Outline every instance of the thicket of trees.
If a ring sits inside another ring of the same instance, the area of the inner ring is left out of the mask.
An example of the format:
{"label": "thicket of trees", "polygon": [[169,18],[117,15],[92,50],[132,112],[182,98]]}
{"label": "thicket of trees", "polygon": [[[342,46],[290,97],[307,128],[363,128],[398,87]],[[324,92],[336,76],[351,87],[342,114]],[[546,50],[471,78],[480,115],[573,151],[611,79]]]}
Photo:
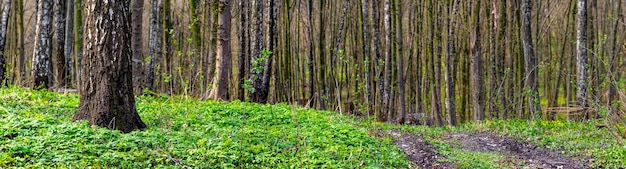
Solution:
{"label": "thicket of trees", "polygon": [[[134,0],[126,4],[131,10],[132,30],[118,29],[106,34],[113,36],[130,31],[132,55],[129,61],[132,66],[132,83],[136,94],[162,93],[187,95],[222,100],[246,100],[262,103],[287,102],[315,108],[376,117],[382,121],[443,126],[478,120],[501,118],[554,119],[557,111],[583,110],[588,118],[600,116],[598,106],[609,107],[609,115],[625,115],[619,111],[619,88],[626,52],[623,0],[571,0],[562,2],[530,0],[484,0],[470,1],[448,0],[347,0],[343,1],[315,0],[302,1],[292,0]],[[36,1],[4,0],[0,27],[0,76],[9,84],[39,88],[86,88],[85,73],[101,69],[82,62],[95,52],[86,40],[94,40],[86,26],[102,21],[85,19],[91,14],[81,0],[40,0]]]}

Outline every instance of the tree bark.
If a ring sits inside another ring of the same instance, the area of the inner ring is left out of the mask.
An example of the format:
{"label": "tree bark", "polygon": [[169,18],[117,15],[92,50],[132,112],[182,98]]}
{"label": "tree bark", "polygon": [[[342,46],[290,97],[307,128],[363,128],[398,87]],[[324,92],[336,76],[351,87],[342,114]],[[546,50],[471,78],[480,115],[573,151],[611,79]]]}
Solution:
{"label": "tree bark", "polygon": [[73,42],[74,54],[75,52],[73,62],[75,66],[75,76],[76,88],[80,88],[81,82],[81,77],[82,71],[81,67],[83,52],[83,21],[82,23],[83,17],[83,1],[81,0],[75,0],[74,5],[74,40]]}
{"label": "tree bark", "polygon": [[106,1],[94,0],[87,0],[85,7],[86,22],[85,29],[89,33],[84,40],[85,52],[84,58],[81,63],[83,68],[84,67],[89,69],[84,69],[82,85],[79,91],[81,96],[78,112],[73,119],[74,121],[83,120],[87,120],[90,124],[126,132],[147,127],[142,121],[136,110],[132,86],[132,75],[130,61],[132,55],[130,42],[131,38],[130,12],[128,6],[130,0],[124,0],[114,3],[107,3]]}
{"label": "tree bark", "polygon": [[155,80],[155,65],[160,63],[161,59],[161,52],[162,36],[161,31],[163,31],[161,25],[162,27],[161,18],[159,17],[160,11],[160,5],[158,0],[150,0],[151,7],[150,18],[149,47],[149,51],[148,55],[152,58],[149,59],[148,68],[146,79],[146,87],[152,91],[156,91]]}
{"label": "tree bark", "polygon": [[472,102],[473,106],[474,120],[479,121],[483,121],[485,118],[483,93],[484,89],[483,74],[483,61],[481,55],[481,43],[480,10],[481,3],[479,1],[475,1],[474,12],[472,18],[473,18],[472,22],[474,27],[474,30],[472,35],[471,52],[471,62],[472,84]]}
{"label": "tree bark", "polygon": [[55,67],[56,71],[56,78],[55,82],[57,86],[61,88],[66,87],[67,81],[68,83],[67,66],[65,60],[65,32],[66,26],[65,22],[66,7],[65,0],[54,0],[54,35],[55,47],[53,53],[54,60],[56,61]]}
{"label": "tree bark", "polygon": [[6,0],[4,3],[4,8],[3,6],[2,14],[0,20],[0,88],[5,87],[3,86],[8,86],[8,82],[6,79],[6,70],[5,51],[6,35],[7,31],[8,19],[10,12],[11,7],[10,9],[11,0]]}
{"label": "tree bark", "polygon": [[143,20],[143,0],[131,0],[131,4],[130,6],[131,10],[132,28],[132,36],[131,40],[132,52],[132,67],[133,75],[132,80],[133,78],[133,88],[136,94],[141,94],[145,86],[144,81],[145,76],[143,68],[143,40],[142,36]]}
{"label": "tree bark", "polygon": [[391,59],[392,55],[391,40],[391,20],[390,0],[383,0],[383,18],[384,34],[385,46],[386,46],[384,54],[385,55],[384,64],[384,78],[382,92],[383,90],[383,105],[382,103],[383,108],[383,112],[387,114],[387,120],[390,121],[394,120],[393,117],[394,113],[389,111],[391,107],[390,108],[391,79],[392,75],[391,68]]}
{"label": "tree bark", "polygon": [[371,113],[373,107],[372,86],[371,88],[372,82],[372,77],[370,71],[371,60],[370,51],[370,42],[368,37],[369,33],[370,35],[368,22],[369,20],[369,9],[367,0],[360,0],[361,6],[361,22],[362,30],[361,34],[363,38],[363,43],[362,47],[364,58],[364,65],[365,91],[365,103],[367,107],[367,114],[368,118]]}
{"label": "tree bark", "polygon": [[308,28],[309,41],[308,48],[308,60],[309,82],[308,80],[309,86],[309,108],[313,108],[315,105],[319,105],[314,101],[318,101],[319,101],[319,97],[315,100],[316,84],[314,83],[316,76],[316,70],[314,70],[315,66],[314,49],[314,45],[313,41],[314,37],[313,28],[313,0],[309,0],[308,3],[308,23],[309,21]]}
{"label": "tree bark", "polygon": [[64,53],[65,71],[66,79],[67,79],[66,83],[67,87],[72,85],[72,80],[76,80],[75,79],[72,75],[72,65],[73,67],[72,55],[74,36],[73,32],[74,30],[74,0],[67,0],[66,4],[65,25],[65,36],[64,40],[65,40],[63,48],[64,48]]}
{"label": "tree bark", "polygon": [[36,39],[34,47],[34,51],[32,71],[33,82],[31,86],[34,89],[39,89],[43,88],[47,89],[53,85],[52,58],[52,14],[52,0],[39,0],[38,8],[36,34]]}
{"label": "tree bark", "polygon": [[395,3],[397,7],[396,14],[396,27],[397,47],[396,62],[398,93],[398,120],[397,120],[399,124],[404,124],[406,120],[406,100],[405,85],[406,79],[404,73],[404,64],[403,41],[403,29],[402,18],[403,20],[402,2],[396,2]]}
{"label": "tree bark", "polygon": [[[449,125],[453,126],[457,124],[456,119],[456,113],[455,100],[456,96],[455,93],[454,70],[454,66],[455,62],[454,59],[454,55],[456,55],[454,38],[455,34],[455,25],[456,27],[455,18],[458,10],[457,8],[458,0],[451,0],[452,3],[451,6],[452,11],[448,17],[449,19],[448,24],[448,28],[447,43],[448,47],[446,61],[446,77],[445,75],[446,83],[446,95],[447,93],[446,102],[446,112],[448,116]],[[475,3],[480,3],[479,1]]]}
{"label": "tree bark", "polygon": [[216,100],[228,100],[228,94],[229,78],[231,66],[231,59],[230,36],[230,31],[231,25],[230,19],[231,17],[230,0],[219,0],[218,13],[219,14],[218,18],[217,51],[216,49],[217,57],[217,61],[216,68],[217,76],[214,81],[212,90],[210,91],[209,98]]}
{"label": "tree bark", "polygon": [[532,39],[531,26],[531,18],[532,0],[523,0],[522,9],[521,41],[522,40],[524,58],[525,62],[526,81],[525,86],[525,93],[527,93],[528,105],[530,115],[532,119],[537,120],[541,118],[541,113],[540,100],[538,90],[538,69],[536,56],[534,54],[534,47]]}
{"label": "tree bark", "polygon": [[587,38],[587,5],[586,0],[578,0],[577,7],[577,39],[576,43],[577,47],[576,63],[577,73],[577,84],[576,99],[578,106],[587,107],[587,93],[588,89],[587,74]]}

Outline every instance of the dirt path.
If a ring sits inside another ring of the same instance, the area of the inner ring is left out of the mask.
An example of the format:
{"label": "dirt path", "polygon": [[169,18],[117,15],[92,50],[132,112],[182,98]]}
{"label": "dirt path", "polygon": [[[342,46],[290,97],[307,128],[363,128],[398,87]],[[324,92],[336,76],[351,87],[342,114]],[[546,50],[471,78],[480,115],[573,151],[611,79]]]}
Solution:
{"label": "dirt path", "polygon": [[505,156],[508,160],[517,161],[521,161],[520,168],[553,168],[576,169],[592,168],[581,161],[572,159],[564,156],[561,153],[541,148],[531,144],[519,141],[515,139],[501,136],[489,133],[478,133],[474,134],[464,133],[453,133],[444,137],[445,140],[452,141],[459,144],[457,148],[461,148],[465,150],[483,152],[498,152]]}
{"label": "dirt path", "polygon": [[456,168],[454,164],[449,162],[438,162],[441,160],[446,160],[447,158],[437,153],[435,147],[424,141],[422,137],[404,132],[399,130],[390,130],[386,132],[391,135],[394,139],[394,143],[399,147],[404,150],[412,164],[412,165],[416,165],[420,168],[429,169],[433,168],[440,169],[447,169]]}
{"label": "dirt path", "polygon": [[[475,134],[467,133],[452,133],[442,137],[454,147],[468,151],[485,152],[497,152],[505,156],[505,160],[516,163],[516,168],[532,168],[583,169],[592,168],[584,162],[563,156],[560,152],[554,151],[541,148],[525,142],[518,141],[515,139],[484,132]],[[397,130],[390,130],[386,132],[394,139],[394,143],[399,147],[404,150],[412,164],[422,168],[435,168],[440,169],[457,168],[453,162],[447,162],[447,157],[438,154],[434,146],[428,143],[420,136]]]}

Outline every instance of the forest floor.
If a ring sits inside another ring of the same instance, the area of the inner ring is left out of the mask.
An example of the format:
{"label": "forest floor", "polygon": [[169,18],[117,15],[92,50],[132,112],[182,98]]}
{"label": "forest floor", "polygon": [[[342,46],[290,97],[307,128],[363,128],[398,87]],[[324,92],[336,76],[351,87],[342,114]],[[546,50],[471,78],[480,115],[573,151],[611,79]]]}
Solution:
{"label": "forest floor", "polygon": [[[486,132],[477,133],[457,132],[445,135],[443,138],[453,145],[454,148],[459,148],[467,151],[500,153],[504,158],[504,162],[510,163],[511,167],[516,168],[556,168],[579,169],[591,168],[587,163],[589,159],[579,159],[566,157],[560,152],[545,149],[529,143],[518,141],[517,139],[501,136]],[[447,157],[438,153],[435,147],[427,142],[420,136],[397,130],[389,130],[388,132],[394,139],[394,143],[406,153],[411,163],[422,168],[435,168],[446,169],[457,168],[455,164],[449,161]]]}
{"label": "forest floor", "polygon": [[[149,128],[127,134],[91,126],[85,122],[72,122],[71,118],[76,113],[80,96],[70,93],[60,93],[9,88],[0,90],[0,168],[39,168],[43,167],[68,168],[253,168],[501,168],[626,168],[626,146],[614,139],[608,130],[595,127],[604,121],[573,122],[561,121],[494,120],[467,123],[452,127],[434,127],[387,124],[331,112],[306,109],[284,104],[264,105],[235,101],[227,103],[193,99],[183,96],[137,96],[137,111]],[[622,126],[615,129],[623,132],[626,128]]]}
{"label": "forest floor", "polygon": [[626,146],[614,139],[606,129],[600,129],[594,126],[602,121],[573,122],[555,121],[496,120],[479,123],[469,123],[454,127],[433,128],[421,126],[389,125],[381,125],[382,137],[387,137],[393,139],[393,143],[404,151],[410,162],[410,168],[439,168],[443,169],[452,168],[550,168],[561,169],[612,168],[626,168]]}

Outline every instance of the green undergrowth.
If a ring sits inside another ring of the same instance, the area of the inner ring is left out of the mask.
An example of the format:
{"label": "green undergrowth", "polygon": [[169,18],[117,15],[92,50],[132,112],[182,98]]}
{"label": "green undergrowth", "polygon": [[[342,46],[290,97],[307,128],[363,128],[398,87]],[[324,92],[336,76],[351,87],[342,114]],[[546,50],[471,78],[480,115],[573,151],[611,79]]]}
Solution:
{"label": "green undergrowth", "polygon": [[459,147],[453,147],[455,143],[449,140],[445,140],[445,135],[450,133],[461,132],[475,133],[480,132],[488,132],[509,137],[518,139],[520,141],[529,142],[554,151],[561,152],[566,156],[578,159],[589,159],[589,164],[595,168],[626,168],[626,146],[619,142],[604,128],[598,128],[595,124],[602,124],[602,121],[571,122],[557,121],[539,121],[513,120],[494,120],[496,121],[475,122],[454,127],[432,128],[421,126],[411,126],[383,125],[383,128],[399,128],[406,131],[423,136],[425,140],[435,146],[440,154],[448,156],[449,160],[454,163],[460,168],[519,168],[522,162],[506,160],[503,155],[497,152],[476,152],[465,150]]}
{"label": "green undergrowth", "polygon": [[265,105],[237,102],[226,103],[188,99],[181,97],[137,97],[137,110],[148,128],[127,134],[91,126],[85,122],[71,122],[72,116],[76,113],[79,102],[79,95],[26,90],[13,88],[0,90],[0,168],[13,167],[38,168],[44,167],[77,168],[208,168],[405,168],[409,165],[406,156],[388,139],[378,139],[369,135],[370,127],[355,119],[329,112],[295,108],[285,104],[273,105]]}

